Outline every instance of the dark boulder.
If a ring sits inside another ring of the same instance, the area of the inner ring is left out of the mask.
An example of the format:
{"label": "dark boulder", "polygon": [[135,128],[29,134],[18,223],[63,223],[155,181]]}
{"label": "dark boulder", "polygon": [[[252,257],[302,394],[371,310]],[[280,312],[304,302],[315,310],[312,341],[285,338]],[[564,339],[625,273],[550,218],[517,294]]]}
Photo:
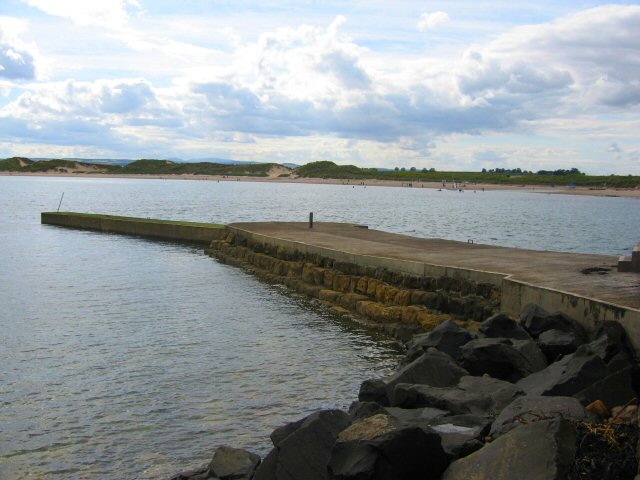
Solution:
{"label": "dark boulder", "polygon": [[426,352],[410,363],[389,377],[386,382],[389,389],[393,389],[397,383],[404,383],[423,384],[438,387],[452,386],[458,383],[459,379],[463,376],[468,375],[468,372],[457,364],[449,355],[434,348],[429,348]]}
{"label": "dark boulder", "polygon": [[353,421],[369,417],[378,414],[386,412],[385,408],[378,403],[370,401],[355,401],[350,405],[348,413],[350,417]]}
{"label": "dark boulder", "polygon": [[558,396],[554,397],[548,396],[532,396],[526,395],[517,398],[503,409],[493,422],[489,435],[494,438],[504,434],[522,424],[529,424],[535,422],[552,418],[562,418],[570,420],[596,420],[580,403],[577,399],[572,397]]}
{"label": "dark boulder", "polygon": [[221,480],[251,480],[261,460],[259,456],[242,449],[234,448],[227,446],[219,446],[216,450],[208,468],[210,477],[218,478]]}
{"label": "dark boulder", "polygon": [[354,439],[347,441],[338,441],[332,451],[329,467],[333,480],[402,480],[420,478],[427,480],[431,479],[438,480],[449,463],[449,458],[442,448],[440,436],[430,429],[413,426],[405,426],[385,433],[375,438]]}
{"label": "dark boulder", "polygon": [[491,418],[487,417],[467,414],[465,415],[456,415],[445,417],[441,417],[432,423],[431,428],[441,436],[442,445],[444,450],[451,458],[455,459],[467,456],[480,448],[484,445],[483,439],[487,434],[491,425]]}
{"label": "dark boulder", "polygon": [[208,466],[184,472],[174,476],[169,480],[251,480],[261,460],[259,456],[245,450],[226,446],[220,446],[216,450],[212,459]]}
{"label": "dark boulder", "polygon": [[529,395],[564,396],[572,396],[607,376],[609,372],[605,363],[601,358],[585,349],[586,346],[581,346],[575,353],[567,356],[538,372],[532,374],[519,381],[517,385]]}
{"label": "dark boulder", "polygon": [[531,336],[513,319],[505,314],[499,313],[485,320],[478,330],[488,337],[493,338],[509,338],[523,340],[532,340]]}
{"label": "dark boulder", "polygon": [[449,411],[453,414],[470,414],[494,417],[515,398],[523,393],[522,389],[508,382],[484,376],[482,377],[464,376],[456,387],[439,388],[422,385],[398,384],[394,390],[392,398],[392,405],[407,408],[414,408],[429,407]]}
{"label": "dark boulder", "polygon": [[394,387],[399,383],[421,384],[439,387],[451,386],[457,384],[461,377],[469,374],[448,355],[434,348],[429,348],[426,352],[383,381],[375,380],[366,381],[362,384],[359,396],[359,401],[373,401],[385,406],[390,404],[388,398]]}
{"label": "dark boulder", "polygon": [[315,413],[305,418],[277,429],[270,435],[275,447],[256,471],[255,478],[259,480],[295,480],[304,478],[310,480],[323,480],[329,478],[327,467],[332,448],[339,433],[351,423],[349,416],[345,412],[338,410],[328,410]]}
{"label": "dark boulder", "polygon": [[405,409],[397,407],[386,407],[385,410],[386,414],[393,418],[398,424],[406,425],[427,426],[433,425],[449,414],[449,412],[444,410],[429,407],[409,409]]}
{"label": "dark boulder", "polygon": [[519,426],[468,456],[452,463],[442,476],[442,480],[467,480],[471,479],[494,480],[566,480],[573,462],[576,449],[576,429],[570,421],[559,419],[552,419]]}
{"label": "dark boulder", "polygon": [[608,363],[615,357],[621,354],[631,362],[635,360],[635,353],[633,348],[624,329],[618,322],[612,321],[603,321],[598,326],[594,335],[594,340],[587,344],[589,350],[598,355],[607,363]]}
{"label": "dark boulder", "polygon": [[389,402],[387,390],[387,385],[385,381],[381,379],[370,379],[365,381],[361,384],[358,396],[358,400],[361,402],[373,402],[384,406],[388,406]]}
{"label": "dark boulder", "polygon": [[173,476],[168,480],[215,480],[214,478],[209,476],[209,470],[207,466],[204,466],[200,468],[182,472]]}
{"label": "dark boulder", "polygon": [[451,356],[452,358],[457,359],[460,352],[460,347],[475,337],[470,331],[460,327],[453,321],[447,320],[428,333],[416,336],[413,339],[408,345],[408,352],[401,364],[409,363],[418,357],[429,348],[435,348]]}
{"label": "dark boulder", "polygon": [[[477,376],[487,374],[498,379],[515,382],[529,375],[546,367],[546,360],[533,341],[518,341],[523,343],[516,346],[517,341],[505,338],[481,338],[467,343],[461,349],[461,358],[460,363],[473,375]],[[527,354],[521,353],[520,349],[528,349]]]}
{"label": "dark boulder", "polygon": [[273,448],[262,461],[256,470],[252,480],[274,480],[278,478],[277,476],[278,452],[276,448]]}
{"label": "dark boulder", "polygon": [[570,354],[575,352],[579,346],[583,343],[583,339],[579,338],[574,331],[567,332],[555,329],[551,329],[541,333],[538,338],[538,345],[549,363],[556,361],[559,357]]}
{"label": "dark boulder", "polygon": [[528,304],[522,309],[520,325],[533,337],[537,339],[542,332],[549,330],[558,330],[566,332],[574,332],[578,338],[586,340],[588,337],[583,327],[565,314],[560,312],[550,313],[538,305]]}
{"label": "dark boulder", "polygon": [[638,393],[634,390],[634,376],[635,370],[634,366],[628,366],[615,372],[609,374],[573,395],[582,405],[587,405],[596,400],[601,400],[609,409],[619,405],[624,405],[638,397]]}

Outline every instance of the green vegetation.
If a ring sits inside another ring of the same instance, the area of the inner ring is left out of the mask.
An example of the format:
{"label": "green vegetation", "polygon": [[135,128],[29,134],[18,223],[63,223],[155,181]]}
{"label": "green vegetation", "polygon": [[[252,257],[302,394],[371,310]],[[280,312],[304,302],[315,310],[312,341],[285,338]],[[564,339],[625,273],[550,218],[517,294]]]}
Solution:
{"label": "green vegetation", "polygon": [[504,168],[486,172],[437,172],[432,169],[419,171],[414,168],[409,170],[403,169],[398,169],[391,171],[381,171],[370,168],[361,168],[351,165],[341,166],[329,161],[322,161],[307,164],[296,169],[295,173],[302,177],[316,178],[397,180],[411,182],[441,182],[446,180],[450,184],[454,182],[471,184],[476,183],[522,185],[572,185],[599,188],[605,186],[613,188],[632,188],[640,186],[640,176],[591,176],[581,173],[578,169],[550,171],[512,173],[518,170],[506,172]]}
{"label": "green vegetation", "polygon": [[[595,188],[631,188],[640,187],[640,176],[623,176],[619,175],[601,176],[586,175],[575,168],[533,172],[523,171],[519,168],[513,169],[498,168],[479,172],[438,172],[431,168],[396,168],[392,170],[380,170],[373,168],[361,168],[354,165],[338,165],[330,161],[317,161],[299,167],[294,171],[299,177],[334,179],[364,180],[368,179],[391,180],[410,182],[451,182],[472,184],[476,183],[522,185],[572,185]],[[163,160],[141,159],[125,165],[109,165],[60,159],[35,162],[27,158],[14,157],[0,161],[0,171],[33,173],[38,172],[78,172],[89,171],[97,173],[143,175],[206,175],[266,177],[271,168],[279,165],[274,163],[252,164],[224,164],[204,162],[190,163],[182,163]],[[284,172],[280,177],[290,176]]]}
{"label": "green vegetation", "polygon": [[0,171],[22,172],[26,173],[49,172],[60,172],[67,171],[72,173],[77,171],[88,170],[97,173],[122,174],[175,175],[187,174],[200,175],[254,176],[261,177],[267,177],[270,169],[276,164],[272,163],[256,164],[222,164],[205,162],[191,163],[179,163],[166,160],[159,160],[141,159],[125,165],[110,165],[89,163],[60,159],[39,161],[35,162],[25,158],[15,157],[0,161]]}
{"label": "green vegetation", "polygon": [[362,168],[352,165],[338,165],[330,161],[313,162],[299,167],[294,171],[297,175],[302,177],[317,178],[348,179],[365,179],[380,178],[378,175],[384,173],[372,168]]}
{"label": "green vegetation", "polygon": [[267,177],[269,171],[275,164],[271,163],[261,164],[223,164],[204,162],[184,163],[180,163],[164,160],[155,160],[141,159],[121,167],[119,171],[114,173],[131,174],[144,174],[177,175],[185,174],[200,175],[250,176]]}
{"label": "green vegetation", "polygon": [[147,223],[177,225],[200,227],[217,228],[225,228],[225,225],[221,224],[191,222],[168,220],[164,220],[136,217],[117,216],[111,215],[70,212],[43,212],[52,215],[57,215],[98,218],[108,220],[118,220],[133,221]]}
{"label": "green vegetation", "polygon": [[30,165],[35,162],[27,158],[21,157],[13,157],[8,159],[0,160],[0,171],[23,171],[24,166]]}

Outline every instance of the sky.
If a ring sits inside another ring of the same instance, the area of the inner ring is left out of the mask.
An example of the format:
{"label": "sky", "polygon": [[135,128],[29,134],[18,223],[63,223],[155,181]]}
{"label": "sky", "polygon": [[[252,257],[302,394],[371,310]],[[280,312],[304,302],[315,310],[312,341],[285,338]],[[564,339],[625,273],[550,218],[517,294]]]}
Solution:
{"label": "sky", "polygon": [[227,158],[236,160],[303,164],[321,159],[364,167],[412,167],[454,171],[477,171],[483,168],[520,168],[533,171],[575,167],[589,174],[640,174],[640,1],[609,4],[593,1],[437,1],[237,0],[233,2],[184,0],[0,0],[0,157],[160,158],[169,159]]}

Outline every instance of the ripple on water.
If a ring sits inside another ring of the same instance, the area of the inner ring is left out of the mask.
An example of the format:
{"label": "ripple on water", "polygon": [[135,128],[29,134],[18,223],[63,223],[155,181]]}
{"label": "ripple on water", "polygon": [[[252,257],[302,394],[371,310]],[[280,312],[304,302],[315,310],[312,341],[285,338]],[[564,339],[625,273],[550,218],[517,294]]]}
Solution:
{"label": "ripple on water", "polygon": [[237,269],[220,264],[203,255],[200,248],[39,225],[38,213],[54,208],[63,189],[66,210],[225,223],[242,220],[303,220],[314,210],[317,219],[363,223],[375,228],[417,235],[541,249],[623,254],[640,239],[640,210],[635,199],[595,199],[492,192],[464,195],[420,189],[346,189],[341,186],[280,185],[202,182],[171,182],[118,179],[92,180],[0,177],[0,235],[3,247],[0,257],[0,422],[0,479],[28,478],[158,478],[208,461],[215,444],[229,443],[264,453],[269,447],[268,435],[274,428],[320,408],[349,406],[363,378],[383,375],[395,365],[397,354],[391,343],[323,313],[302,300],[287,296],[285,288],[261,284]]}
{"label": "ripple on water", "polygon": [[[23,331],[6,342],[16,361],[5,370],[7,415],[14,419],[7,427],[14,433],[14,441],[2,447],[2,478],[21,478],[23,469],[45,478],[103,478],[110,475],[120,478],[141,478],[163,475],[207,461],[215,444],[230,443],[264,453],[270,448],[268,436],[272,429],[320,407],[346,407],[355,396],[362,377],[353,377],[353,372],[375,374],[394,365],[396,354],[389,344],[317,311],[302,299],[286,297],[281,288],[264,285],[232,268],[220,265],[196,250],[126,238],[86,234],[75,248],[91,248],[102,252],[90,270],[51,269],[56,273],[43,281],[36,304],[29,307],[34,314],[23,320],[31,335]],[[123,249],[128,250],[130,275],[118,277],[119,284],[115,286],[107,264]],[[57,240],[74,243],[74,232],[55,232]],[[60,302],[60,308],[48,308]]]}

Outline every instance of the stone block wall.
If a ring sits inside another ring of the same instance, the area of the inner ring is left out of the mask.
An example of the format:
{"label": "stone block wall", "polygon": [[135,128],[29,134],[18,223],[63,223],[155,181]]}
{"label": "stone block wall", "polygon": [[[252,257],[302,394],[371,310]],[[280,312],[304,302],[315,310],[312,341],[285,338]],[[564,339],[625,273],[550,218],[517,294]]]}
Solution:
{"label": "stone block wall", "polygon": [[348,313],[371,327],[401,336],[432,329],[445,320],[452,319],[469,326],[487,318],[500,310],[501,292],[497,285],[444,276],[440,277],[418,276],[396,272],[381,267],[363,266],[326,257],[316,254],[303,253],[296,249],[273,245],[243,236],[238,232],[230,232],[224,240],[213,241],[206,252],[223,262],[239,266],[252,273],[271,282],[284,284],[294,290],[324,302],[337,312]]}

